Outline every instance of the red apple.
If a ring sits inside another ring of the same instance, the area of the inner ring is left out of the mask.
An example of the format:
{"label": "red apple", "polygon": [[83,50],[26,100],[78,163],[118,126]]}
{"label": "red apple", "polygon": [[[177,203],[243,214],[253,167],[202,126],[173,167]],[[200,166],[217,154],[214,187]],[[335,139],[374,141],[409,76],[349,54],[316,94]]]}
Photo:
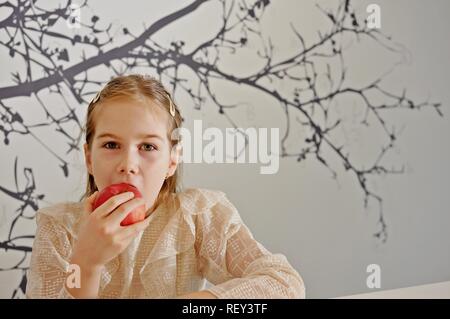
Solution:
{"label": "red apple", "polygon": [[[100,191],[94,203],[93,208],[94,210],[105,202],[111,197],[121,193],[128,192],[132,192],[135,194],[134,198],[143,198],[140,192],[135,186],[125,183],[120,183],[118,184],[114,184],[107,187]],[[145,219],[146,210],[145,209],[145,205],[141,205],[130,212],[125,219],[121,222],[121,226],[125,226],[130,225]]]}

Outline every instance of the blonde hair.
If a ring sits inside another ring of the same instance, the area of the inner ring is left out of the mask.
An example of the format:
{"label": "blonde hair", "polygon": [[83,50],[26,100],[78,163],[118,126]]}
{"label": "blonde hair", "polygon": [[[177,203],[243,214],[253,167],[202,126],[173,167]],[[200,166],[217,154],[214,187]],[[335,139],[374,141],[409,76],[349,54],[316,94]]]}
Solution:
{"label": "blonde hair", "polygon": [[[179,146],[179,140],[172,140],[171,136],[174,129],[180,128],[183,119],[170,94],[164,87],[161,82],[152,77],[135,74],[120,76],[114,78],[108,82],[89,104],[86,119],[86,124],[84,129],[86,137],[85,140],[90,151],[92,144],[92,140],[95,134],[95,114],[96,106],[111,99],[121,97],[127,97],[135,99],[147,99],[168,112],[170,116],[167,135],[173,150],[175,146]],[[161,189],[155,202],[155,207],[164,202],[170,193],[175,193],[180,191],[181,167],[181,163],[179,163],[174,174],[165,180]],[[82,200],[88,197],[98,189],[93,176],[88,171],[86,191],[82,197]]]}

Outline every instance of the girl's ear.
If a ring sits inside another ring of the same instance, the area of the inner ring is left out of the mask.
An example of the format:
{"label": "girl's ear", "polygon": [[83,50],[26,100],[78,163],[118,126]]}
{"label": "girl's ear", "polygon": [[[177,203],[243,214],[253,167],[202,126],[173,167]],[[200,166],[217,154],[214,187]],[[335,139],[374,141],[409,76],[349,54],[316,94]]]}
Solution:
{"label": "girl's ear", "polygon": [[92,167],[91,154],[88,146],[86,142],[83,146],[84,150],[85,161],[87,169],[89,174],[93,175],[92,171]]}
{"label": "girl's ear", "polygon": [[172,147],[170,154],[170,157],[168,171],[167,176],[172,176],[175,172],[179,162],[181,153],[181,145],[178,143]]}

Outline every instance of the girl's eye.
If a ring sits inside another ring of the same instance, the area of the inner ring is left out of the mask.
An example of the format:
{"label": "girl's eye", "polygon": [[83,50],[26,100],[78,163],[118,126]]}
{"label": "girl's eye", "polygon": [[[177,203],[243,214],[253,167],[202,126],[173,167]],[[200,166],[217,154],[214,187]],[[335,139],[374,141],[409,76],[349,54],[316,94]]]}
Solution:
{"label": "girl's eye", "polygon": [[[116,144],[115,142],[108,142],[103,145],[103,147],[105,147],[107,149],[115,148]],[[110,146],[112,147],[109,147]]]}
{"label": "girl's eye", "polygon": [[[150,144],[143,144],[142,147],[144,151],[150,151],[157,150],[157,149],[154,145]],[[113,142],[108,142],[104,144],[103,147],[107,149],[113,149],[117,148],[117,143]]]}
{"label": "girl's eye", "polygon": [[146,151],[151,151],[156,150],[156,147],[154,145],[150,144],[143,144],[143,149]]}

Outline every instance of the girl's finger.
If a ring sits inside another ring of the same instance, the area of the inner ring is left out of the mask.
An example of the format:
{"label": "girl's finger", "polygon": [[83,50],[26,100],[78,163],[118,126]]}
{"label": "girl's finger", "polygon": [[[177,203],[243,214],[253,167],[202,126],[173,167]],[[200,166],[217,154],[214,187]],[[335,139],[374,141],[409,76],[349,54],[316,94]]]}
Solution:
{"label": "girl's finger", "polygon": [[114,211],[112,212],[110,216],[108,216],[108,219],[110,219],[112,223],[119,225],[121,221],[125,219],[132,210],[139,207],[140,206],[145,205],[145,201],[144,198],[136,198],[134,199],[129,201],[123,204],[118,208]]}
{"label": "girl's finger", "polygon": [[138,233],[144,230],[148,227],[151,220],[150,215],[143,220],[139,222],[135,223],[131,225],[122,227],[123,231],[121,235],[125,238],[135,237]]}
{"label": "girl's finger", "polygon": [[101,217],[106,217],[118,207],[123,204],[130,200],[134,197],[134,193],[132,192],[124,192],[113,196],[93,211],[94,216]]}
{"label": "girl's finger", "polygon": [[93,210],[93,203],[94,203],[98,193],[98,191],[95,191],[95,192],[85,199],[84,206],[85,206],[85,210],[87,213],[91,213]]}

